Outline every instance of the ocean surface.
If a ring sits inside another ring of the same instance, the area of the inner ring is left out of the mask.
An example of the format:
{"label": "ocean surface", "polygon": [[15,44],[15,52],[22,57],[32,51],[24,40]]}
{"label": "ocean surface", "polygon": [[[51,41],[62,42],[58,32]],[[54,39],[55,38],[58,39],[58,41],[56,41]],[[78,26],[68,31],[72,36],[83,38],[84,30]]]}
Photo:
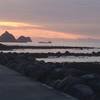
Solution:
{"label": "ocean surface", "polygon": [[[16,49],[12,50],[4,51],[1,50],[0,52],[6,52],[4,53],[9,52],[24,53],[47,53],[49,52],[54,53],[59,52],[63,53],[67,51],[69,51],[71,53],[89,53],[96,52],[100,52],[100,42],[98,41],[67,41],[63,40],[65,41],[52,41],[52,43],[39,43],[39,41],[34,41],[31,43],[4,43],[2,44],[8,45],[12,45],[27,46],[68,46],[81,47],[79,46],[84,47],[96,47],[93,49]],[[42,58],[38,58],[36,59],[40,61],[42,60],[46,62],[100,62],[100,57],[89,57],[85,56],[85,57],[80,56],[82,57],[68,56],[65,56],[61,57],[56,57]]]}
{"label": "ocean surface", "polygon": [[[100,47],[100,41],[79,41],[81,40],[77,41],[79,40],[72,41],[58,40],[54,40],[50,42],[53,42],[51,43],[39,43],[39,41],[34,41],[30,43],[31,42],[27,43],[10,43],[6,42],[8,43],[4,42],[6,43],[3,42],[3,44],[12,45],[21,45],[28,46],[26,45],[35,46],[77,46],[75,47],[80,46],[93,47]],[[2,42],[1,41],[1,43],[2,43]]]}

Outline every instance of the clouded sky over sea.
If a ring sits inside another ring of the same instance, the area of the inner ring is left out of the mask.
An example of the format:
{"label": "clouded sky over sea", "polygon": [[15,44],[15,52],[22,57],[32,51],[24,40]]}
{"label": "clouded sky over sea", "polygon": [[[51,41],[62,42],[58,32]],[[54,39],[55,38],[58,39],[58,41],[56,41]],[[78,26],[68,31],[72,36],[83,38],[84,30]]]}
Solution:
{"label": "clouded sky over sea", "polygon": [[18,36],[19,34],[30,35],[33,37],[38,37],[65,38],[73,38],[71,39],[78,38],[99,38],[100,36],[100,0],[0,0],[0,30],[1,34],[4,30],[8,30]]}

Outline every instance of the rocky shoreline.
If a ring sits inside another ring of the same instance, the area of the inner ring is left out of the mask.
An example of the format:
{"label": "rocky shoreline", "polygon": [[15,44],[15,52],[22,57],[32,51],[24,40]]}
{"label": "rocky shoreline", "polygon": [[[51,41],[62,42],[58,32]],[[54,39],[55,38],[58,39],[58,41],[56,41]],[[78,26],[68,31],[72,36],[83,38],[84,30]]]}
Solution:
{"label": "rocky shoreline", "polygon": [[73,96],[74,97],[79,98],[79,100],[100,100],[100,64],[98,63],[46,63],[43,61],[36,61],[35,56],[29,53],[19,53],[21,54],[13,53],[0,53],[0,64],[7,66],[7,67],[15,70],[26,76],[27,76],[33,79],[34,80],[39,81],[56,89],[60,91],[64,92]]}
{"label": "rocky shoreline", "polygon": [[81,49],[79,50],[88,49],[94,49],[96,47],[81,47],[67,46],[23,46],[14,45],[10,46],[6,46],[9,47],[6,49]]}
{"label": "rocky shoreline", "polygon": [[[12,46],[1,44],[0,45],[0,50],[7,51],[8,49],[8,52],[19,49],[34,49],[32,50],[37,49],[77,49],[81,50],[85,49],[89,50],[90,49],[94,49],[94,47],[72,47],[64,46],[66,47],[62,46]],[[94,56],[98,57],[96,56],[100,56],[100,52],[96,52],[86,53],[74,53],[67,51],[63,53],[59,52],[55,53],[50,52],[46,53],[30,53],[36,58],[47,58],[51,56],[54,57],[52,56],[56,57],[69,56],[79,56],[77,57],[82,56],[88,56],[89,57]]]}
{"label": "rocky shoreline", "polygon": [[79,56],[85,57],[83,56],[92,57],[96,57],[100,56],[100,52],[96,52],[88,53],[71,53],[67,51],[64,53],[59,52],[55,53],[50,53],[52,52],[46,53],[29,53],[31,54],[36,58],[42,58],[55,57],[63,57],[66,56],[64,57],[69,56],[81,57]]}

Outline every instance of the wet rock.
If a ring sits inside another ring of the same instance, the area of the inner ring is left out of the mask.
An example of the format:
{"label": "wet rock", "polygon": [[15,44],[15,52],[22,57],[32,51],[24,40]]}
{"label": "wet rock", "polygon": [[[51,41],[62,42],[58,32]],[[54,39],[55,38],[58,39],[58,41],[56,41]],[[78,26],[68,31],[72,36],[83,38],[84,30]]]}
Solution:
{"label": "wet rock", "polygon": [[80,76],[84,74],[84,72],[78,69],[72,68],[67,68],[65,71],[65,75],[70,75],[75,77],[76,75],[76,77]]}
{"label": "wet rock", "polygon": [[97,92],[100,93],[100,80],[91,80],[93,81],[89,81],[88,84],[90,86]]}
{"label": "wet rock", "polygon": [[[2,64],[19,72],[37,81],[39,81],[53,87],[62,91],[78,98],[81,100],[98,100],[100,99],[100,74],[100,64],[94,63],[93,64],[89,63],[46,63],[43,61],[36,61],[34,55],[36,56],[38,54],[22,53],[19,54],[15,53],[0,53],[0,64]],[[96,98],[99,98],[99,99],[94,99],[95,95],[96,93]],[[91,69],[92,67],[92,71]]]}
{"label": "wet rock", "polygon": [[16,40],[14,36],[10,33],[8,31],[4,31],[6,32],[4,33],[0,36],[0,41],[3,42],[16,42]]}
{"label": "wet rock", "polygon": [[1,64],[5,65],[8,61],[8,59],[6,55],[2,53],[0,55],[0,64]]}
{"label": "wet rock", "polygon": [[68,76],[58,82],[58,84],[56,84],[56,88],[59,89],[64,90],[62,91],[67,92],[69,89],[73,84],[77,84],[81,83],[81,79],[80,79],[76,77]]}
{"label": "wet rock", "polygon": [[31,38],[29,37],[21,36],[15,41],[20,42],[32,42]]}
{"label": "wet rock", "polygon": [[84,74],[86,75],[82,75],[81,78],[85,80],[96,80],[97,79],[97,75],[95,74]]}
{"label": "wet rock", "polygon": [[88,86],[83,84],[77,84],[73,85],[70,89],[70,94],[80,99],[81,100],[95,100],[95,94],[91,87]]}
{"label": "wet rock", "polygon": [[51,77],[49,77],[55,80],[58,79],[62,79],[64,76],[63,70],[60,68],[55,68],[51,73]]}

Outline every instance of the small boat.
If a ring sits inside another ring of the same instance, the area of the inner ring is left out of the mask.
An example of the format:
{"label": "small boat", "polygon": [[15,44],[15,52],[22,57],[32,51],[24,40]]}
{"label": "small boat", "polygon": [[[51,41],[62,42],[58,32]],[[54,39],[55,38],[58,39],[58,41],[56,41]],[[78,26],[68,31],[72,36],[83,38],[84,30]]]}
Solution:
{"label": "small boat", "polygon": [[53,42],[49,41],[41,41],[37,43],[42,43],[45,44],[43,43],[47,44],[51,44]]}

